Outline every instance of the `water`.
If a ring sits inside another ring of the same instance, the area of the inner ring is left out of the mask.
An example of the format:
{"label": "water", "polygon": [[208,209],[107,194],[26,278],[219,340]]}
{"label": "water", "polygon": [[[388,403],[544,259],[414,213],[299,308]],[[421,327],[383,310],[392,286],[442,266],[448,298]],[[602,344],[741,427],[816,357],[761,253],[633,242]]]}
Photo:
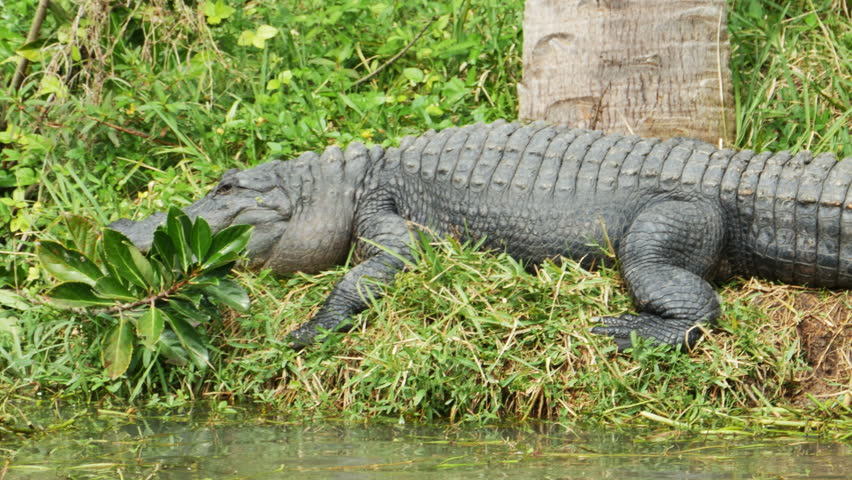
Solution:
{"label": "water", "polygon": [[465,428],[379,424],[358,425],[328,422],[302,425],[249,417],[201,420],[135,416],[119,421],[103,414],[78,417],[72,428],[38,437],[1,453],[12,452],[11,460],[0,473],[0,479],[193,479],[439,479],[557,478],[562,479],[709,479],[794,478],[848,479],[852,474],[852,445],[804,438],[743,439],[696,435],[670,431],[635,431],[630,433],[601,430],[578,430],[564,426],[536,424],[519,427],[489,427]]}

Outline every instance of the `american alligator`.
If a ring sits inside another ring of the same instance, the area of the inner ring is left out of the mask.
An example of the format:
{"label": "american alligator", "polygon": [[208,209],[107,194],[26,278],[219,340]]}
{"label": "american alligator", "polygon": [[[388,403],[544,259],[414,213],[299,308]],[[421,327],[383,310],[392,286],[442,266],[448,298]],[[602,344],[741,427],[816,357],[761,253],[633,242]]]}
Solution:
{"label": "american alligator", "polygon": [[[560,257],[576,259],[588,267],[608,261],[603,246],[611,246],[638,312],[603,318],[592,331],[613,337],[621,349],[631,346],[631,332],[657,343],[691,346],[720,314],[720,300],[708,281],[738,275],[754,275],[786,282],[829,287],[852,287],[852,158],[838,162],[832,154],[759,153],[721,149],[697,140],[678,138],[664,141],[553,126],[499,122],[442,130],[404,139],[397,149],[351,143],[344,152],[334,145],[320,154],[310,151],[291,161],[272,161],[244,171],[229,170],[210,194],[185,209],[190,216],[202,215],[215,231],[231,224],[252,224],[256,228],[249,246],[251,265],[279,272],[316,272],[344,262],[354,243],[358,257],[365,259],[343,276],[315,317],[291,333],[294,345],[308,345],[325,331],[342,330],[354,314],[368,307],[366,298],[381,292],[376,283],[389,283],[411,258],[412,231],[418,229],[480,241],[487,248],[503,250],[529,264]],[[153,228],[164,220],[161,213],[140,222],[121,220],[111,225],[143,248],[150,246]]]}

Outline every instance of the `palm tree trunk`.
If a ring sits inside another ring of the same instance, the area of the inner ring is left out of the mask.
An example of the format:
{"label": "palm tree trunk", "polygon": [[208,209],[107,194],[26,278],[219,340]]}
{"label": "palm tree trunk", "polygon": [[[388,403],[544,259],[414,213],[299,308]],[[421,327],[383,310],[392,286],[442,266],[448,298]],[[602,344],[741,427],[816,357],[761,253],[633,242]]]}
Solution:
{"label": "palm tree trunk", "polygon": [[523,80],[519,85],[520,117],[524,119],[542,119],[571,126],[657,137],[687,136],[718,144],[730,144],[734,138],[734,114],[724,0],[527,0],[524,19]]}

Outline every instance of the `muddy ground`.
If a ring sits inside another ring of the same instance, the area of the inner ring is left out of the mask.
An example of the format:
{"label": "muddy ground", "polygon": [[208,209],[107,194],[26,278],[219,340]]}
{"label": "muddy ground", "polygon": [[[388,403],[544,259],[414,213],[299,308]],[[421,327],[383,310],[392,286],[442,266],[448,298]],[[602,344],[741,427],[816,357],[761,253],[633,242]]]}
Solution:
{"label": "muddy ground", "polygon": [[779,328],[794,326],[799,337],[800,351],[812,369],[806,374],[794,380],[800,389],[795,396],[795,404],[802,407],[812,404],[810,396],[822,402],[833,399],[848,407],[852,401],[852,293],[827,291],[787,285],[775,285],[754,279],[749,281],[745,288],[738,295],[751,298],[749,302],[766,312],[771,322]]}

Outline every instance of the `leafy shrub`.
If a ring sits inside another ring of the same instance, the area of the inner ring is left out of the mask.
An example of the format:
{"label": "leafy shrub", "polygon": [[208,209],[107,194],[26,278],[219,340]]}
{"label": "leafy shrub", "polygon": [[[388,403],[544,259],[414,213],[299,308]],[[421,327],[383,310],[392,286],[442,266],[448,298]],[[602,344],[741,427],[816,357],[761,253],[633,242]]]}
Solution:
{"label": "leafy shrub", "polygon": [[202,370],[208,363],[208,348],[204,328],[216,316],[215,305],[224,305],[244,312],[249,308],[249,298],[244,289],[227,276],[247,244],[252,227],[244,225],[231,226],[213,235],[206,221],[200,217],[193,222],[177,208],[171,208],[165,223],[155,230],[152,248],[144,255],[121,232],[105,228],[101,234],[93,223],[81,216],[67,215],[63,219],[71,240],[65,244],[54,241],[41,241],[36,252],[43,267],[62,283],[52,287],[46,294],[49,302],[59,307],[88,309],[104,327],[97,332],[105,372],[113,379],[123,375],[141,351],[142,365],[147,368],[160,355],[172,363],[183,364],[191,363]]}

